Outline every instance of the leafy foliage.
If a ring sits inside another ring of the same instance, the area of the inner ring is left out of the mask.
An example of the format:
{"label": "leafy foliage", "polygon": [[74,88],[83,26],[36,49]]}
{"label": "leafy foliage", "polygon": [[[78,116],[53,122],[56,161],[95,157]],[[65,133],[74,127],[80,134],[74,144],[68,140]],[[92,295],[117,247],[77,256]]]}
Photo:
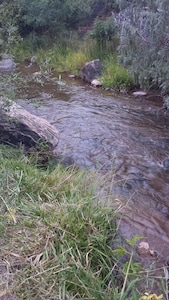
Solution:
{"label": "leafy foliage", "polygon": [[18,6],[16,1],[8,2],[9,1],[5,1],[0,4],[0,50],[3,51],[9,52],[11,47],[20,41],[20,38],[18,30],[18,24],[20,15],[20,11],[19,6]]}
{"label": "leafy foliage", "polygon": [[[169,5],[167,0],[159,1],[160,0],[152,1],[145,1],[140,1],[139,5],[135,0],[131,2],[128,8],[127,8],[121,12],[121,31],[119,51],[119,58],[123,65],[128,68],[133,75],[136,83],[139,83],[142,88],[151,88],[160,87],[165,94],[169,91],[169,72],[168,68],[169,58],[168,52],[169,48],[169,19],[167,11],[168,11]],[[120,6],[124,8],[127,1],[120,1]]]}
{"label": "leafy foliage", "polygon": [[110,17],[105,20],[102,20],[98,18],[97,17],[94,23],[92,33],[91,31],[91,36],[96,39],[97,42],[100,46],[104,44],[106,40],[108,41],[112,39],[115,35],[116,31],[116,27],[114,22],[113,17]]}
{"label": "leafy foliage", "polygon": [[[87,19],[92,13],[92,5],[94,2],[94,0],[85,0],[87,1],[79,0],[68,0],[64,1],[60,0],[38,0],[40,1],[32,0],[28,1],[24,0],[16,0],[20,6],[22,10],[22,20],[21,25],[23,34],[27,34],[27,31],[37,31],[41,33],[44,31],[48,30],[48,33],[58,35],[59,31],[66,28],[67,30],[73,29],[78,27],[78,23],[83,19]],[[25,27],[25,33],[23,30]]]}
{"label": "leafy foliage", "polygon": [[[24,35],[32,31],[36,31],[42,34],[44,31],[48,30],[50,31],[55,29],[57,33],[58,28],[60,29],[64,22],[63,7],[63,1],[59,0],[54,1],[46,0],[41,0],[37,1],[33,0],[30,0],[29,3],[25,0],[17,0],[22,12],[22,19],[21,26],[23,34]],[[25,28],[25,33],[24,31]]]}
{"label": "leafy foliage", "polygon": [[82,19],[84,20],[89,18],[92,12],[92,5],[94,1],[92,0],[85,0],[87,1],[79,0],[67,0],[65,1],[64,12],[66,22],[66,26],[68,26],[72,29],[77,28],[77,27],[79,23]]}

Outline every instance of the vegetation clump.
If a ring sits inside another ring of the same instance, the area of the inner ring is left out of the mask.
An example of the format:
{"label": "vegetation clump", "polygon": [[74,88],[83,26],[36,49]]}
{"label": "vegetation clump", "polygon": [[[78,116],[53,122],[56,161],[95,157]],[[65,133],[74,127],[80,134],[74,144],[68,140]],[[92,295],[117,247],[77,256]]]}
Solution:
{"label": "vegetation clump", "polygon": [[64,169],[59,165],[53,170],[45,170],[39,169],[31,164],[28,158],[22,153],[1,145],[0,154],[1,169],[0,176],[0,195],[1,209],[0,213],[1,243],[1,252],[0,261],[5,261],[6,271],[12,279],[8,288],[9,282],[3,283],[3,289],[15,294],[21,299],[98,299],[109,298],[109,293],[112,294],[111,279],[112,281],[112,251],[109,245],[110,233],[115,229],[113,223],[113,213],[106,208],[102,208],[97,204],[97,200],[92,191],[88,187],[89,178],[83,172],[72,169]]}
{"label": "vegetation clump", "polygon": [[[20,150],[0,145],[0,161],[1,165],[0,178],[0,241],[1,245],[0,262],[0,268],[2,280],[0,286],[0,295],[14,294],[19,299],[90,299],[138,300],[141,289],[136,288],[137,284],[144,274],[139,264],[133,261],[133,252],[129,253],[121,246],[113,251],[111,245],[116,236],[116,216],[112,209],[100,204],[100,198],[98,190],[98,177],[91,173],[78,170],[73,167],[64,168],[59,164],[51,168],[40,168],[35,165],[35,159],[31,156],[27,156]],[[128,259],[122,267],[119,258],[126,254],[128,255]],[[139,237],[135,237],[128,243],[133,247]],[[154,296],[140,299],[163,299]]]}
{"label": "vegetation clump", "polygon": [[169,21],[167,12],[168,10],[168,0],[158,1],[160,0],[152,1],[142,1],[138,3],[134,0],[130,1],[122,0],[120,3],[121,10],[120,17],[121,22],[120,41],[118,52],[119,56],[119,60],[125,67],[129,69],[130,73],[133,74],[136,84],[145,89],[160,89],[163,95],[168,94],[169,88],[168,79],[169,75],[167,66],[169,58],[168,53],[169,44],[168,31]]}
{"label": "vegetation clump", "polygon": [[110,88],[116,91],[125,92],[134,87],[134,80],[133,78],[126,68],[122,67],[114,58],[110,57],[110,59],[106,59],[105,64],[104,71],[102,79],[103,85],[106,88]]}

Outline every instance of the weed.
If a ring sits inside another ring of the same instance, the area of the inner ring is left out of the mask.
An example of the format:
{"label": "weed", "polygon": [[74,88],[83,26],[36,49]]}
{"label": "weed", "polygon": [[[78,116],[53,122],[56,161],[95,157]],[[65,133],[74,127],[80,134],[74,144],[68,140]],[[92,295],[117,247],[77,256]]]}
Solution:
{"label": "weed", "polygon": [[19,73],[15,72],[10,72],[12,73],[2,73],[0,76],[0,96],[2,97],[6,97],[10,99],[15,99],[21,88],[26,85],[26,81],[24,77]]}

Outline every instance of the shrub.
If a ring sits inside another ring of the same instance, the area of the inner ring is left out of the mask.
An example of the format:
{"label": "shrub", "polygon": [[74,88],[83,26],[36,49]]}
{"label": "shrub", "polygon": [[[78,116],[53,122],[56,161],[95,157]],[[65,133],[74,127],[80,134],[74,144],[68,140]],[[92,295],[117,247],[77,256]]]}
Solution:
{"label": "shrub", "polygon": [[[121,31],[119,51],[119,58],[121,63],[130,70],[134,77],[136,82],[143,88],[149,89],[152,88],[161,88],[164,93],[169,92],[169,71],[168,67],[169,59],[168,51],[169,47],[169,40],[168,29],[169,25],[168,10],[168,0],[144,1],[138,2],[133,0],[129,5],[128,8],[121,12]],[[120,2],[126,2],[125,0]]]}

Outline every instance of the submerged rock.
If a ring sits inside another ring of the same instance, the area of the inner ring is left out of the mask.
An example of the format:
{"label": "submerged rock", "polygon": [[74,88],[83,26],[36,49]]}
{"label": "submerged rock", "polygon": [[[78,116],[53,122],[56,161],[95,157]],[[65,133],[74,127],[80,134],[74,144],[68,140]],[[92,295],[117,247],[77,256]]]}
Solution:
{"label": "submerged rock", "polygon": [[169,171],[169,159],[165,159],[163,162],[163,165],[164,169]]}
{"label": "submerged rock", "polygon": [[77,77],[75,76],[77,75],[71,74],[69,75],[68,76],[68,77],[73,79]]}

